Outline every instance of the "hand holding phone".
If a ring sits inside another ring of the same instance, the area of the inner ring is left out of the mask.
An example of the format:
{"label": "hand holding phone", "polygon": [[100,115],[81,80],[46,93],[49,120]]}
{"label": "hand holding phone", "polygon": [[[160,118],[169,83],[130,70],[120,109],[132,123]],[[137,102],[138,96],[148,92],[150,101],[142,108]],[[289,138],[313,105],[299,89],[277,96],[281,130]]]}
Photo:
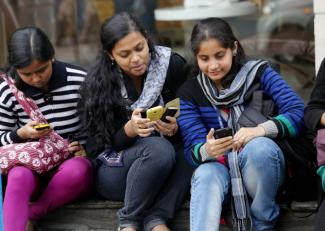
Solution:
{"label": "hand holding phone", "polygon": [[166,123],[167,123],[171,122],[169,120],[168,121],[166,117],[168,116],[173,117],[175,116],[178,110],[178,108],[176,107],[168,107],[165,111],[161,118],[161,122],[162,121]]}
{"label": "hand holding phone", "polygon": [[232,136],[232,129],[230,128],[223,128],[215,130],[214,134],[213,134],[215,139],[218,139],[229,136]]}

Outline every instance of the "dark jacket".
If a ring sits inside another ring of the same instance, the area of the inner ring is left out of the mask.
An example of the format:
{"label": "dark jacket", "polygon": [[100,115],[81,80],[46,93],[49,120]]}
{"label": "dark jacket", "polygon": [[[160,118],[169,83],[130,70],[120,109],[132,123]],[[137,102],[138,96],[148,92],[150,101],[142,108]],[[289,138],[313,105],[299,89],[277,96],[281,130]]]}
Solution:
{"label": "dark jacket", "polygon": [[320,120],[322,115],[325,111],[325,58],[324,58],[319,69],[316,80],[316,83],[311,95],[310,100],[306,108],[305,109],[305,123],[308,129],[309,129],[315,132],[316,131],[320,128],[323,127],[320,123]]}

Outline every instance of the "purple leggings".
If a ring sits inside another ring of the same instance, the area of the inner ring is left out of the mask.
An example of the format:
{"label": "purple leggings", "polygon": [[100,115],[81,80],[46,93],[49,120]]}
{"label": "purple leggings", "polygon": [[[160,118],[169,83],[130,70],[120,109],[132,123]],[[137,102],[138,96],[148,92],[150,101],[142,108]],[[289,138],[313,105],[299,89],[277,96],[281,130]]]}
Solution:
{"label": "purple leggings", "polygon": [[[61,164],[51,177],[41,176],[23,166],[17,166],[10,170],[8,176],[8,181],[5,194],[3,207],[4,213],[4,231],[21,231],[25,230],[28,219],[35,220],[40,218],[48,212],[80,197],[85,196],[91,191],[91,187],[93,174],[91,164],[87,159],[79,157],[74,157]],[[31,199],[40,190],[43,192],[37,198],[35,202],[30,203]],[[46,180],[46,187],[42,189],[42,184],[39,183]]]}

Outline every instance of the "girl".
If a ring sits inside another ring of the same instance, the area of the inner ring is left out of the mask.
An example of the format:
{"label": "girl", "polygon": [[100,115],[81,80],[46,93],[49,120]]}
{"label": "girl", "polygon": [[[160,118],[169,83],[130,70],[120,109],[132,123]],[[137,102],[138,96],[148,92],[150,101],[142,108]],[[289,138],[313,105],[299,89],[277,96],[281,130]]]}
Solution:
{"label": "girl", "polygon": [[[12,34],[8,44],[8,59],[9,65],[6,71],[9,76],[15,80],[15,84],[26,96],[34,100],[40,110],[53,129],[64,138],[77,134],[80,130],[80,122],[77,112],[77,102],[79,98],[78,90],[86,74],[81,68],[55,60],[53,47],[48,38],[41,30],[35,27],[20,28]],[[86,195],[90,190],[92,178],[92,170],[90,162],[84,158],[85,154],[84,150],[77,140],[69,144],[69,153],[79,156],[68,159],[52,171],[44,175],[40,175],[25,167],[21,166],[14,167],[9,171],[4,199],[4,231],[10,231],[25,230],[28,219],[35,221],[50,211],[82,196]],[[0,145],[4,146],[13,143],[22,143],[48,135],[51,129],[38,131],[34,127],[38,122],[31,121],[11,91],[6,81],[0,78]],[[30,204],[32,197],[36,199]]]}
{"label": "girl", "polygon": [[[325,59],[323,59],[317,74],[316,83],[311,95],[310,100],[305,110],[305,122],[308,129],[314,133],[317,133],[319,129],[324,129],[325,125],[325,96],[324,92],[325,74]],[[318,211],[316,218],[315,227],[315,231],[319,231],[324,230],[325,224],[324,220],[325,212],[325,200],[323,200]],[[317,174],[321,177],[322,188],[325,192],[325,165],[320,165],[317,170]]]}
{"label": "girl", "polygon": [[[285,173],[285,161],[282,151],[271,138],[280,137],[295,136],[299,134],[303,128],[303,111],[304,105],[302,101],[279,75],[269,66],[260,61],[247,61],[241,44],[234,36],[230,27],[224,20],[217,18],[210,18],[201,21],[193,27],[191,39],[191,47],[199,69],[197,76],[187,82],[180,88],[179,93],[181,100],[181,114],[178,120],[185,147],[185,154],[188,162],[197,168],[192,179],[190,211],[190,226],[192,231],[207,230],[211,231],[219,229],[219,220],[223,205],[230,199],[233,201],[235,216],[235,224],[242,231],[251,219],[254,230],[273,230],[280,211],[279,207],[275,201],[276,192],[284,179]],[[240,127],[237,121],[249,102],[244,97],[250,87],[259,82],[259,88],[275,102],[279,115],[255,126],[249,127]],[[216,129],[230,127],[234,136],[214,137]]]}
{"label": "girl", "polygon": [[181,204],[189,188],[192,169],[186,164],[178,137],[178,126],[175,117],[167,117],[167,123],[160,120],[151,122],[146,118],[141,118],[141,112],[145,109],[164,104],[174,99],[178,88],[184,81],[186,76],[184,58],[172,52],[170,48],[154,46],[147,33],[134,17],[125,12],[115,15],[102,24],[101,31],[101,39],[102,49],[97,62],[91,70],[82,88],[82,117],[86,128],[95,143],[88,146],[98,148],[91,151],[96,157],[98,163],[96,182],[98,192],[107,199],[124,201],[124,207],[118,211],[120,229],[126,230],[168,230],[166,222],[174,216],[175,211]]}

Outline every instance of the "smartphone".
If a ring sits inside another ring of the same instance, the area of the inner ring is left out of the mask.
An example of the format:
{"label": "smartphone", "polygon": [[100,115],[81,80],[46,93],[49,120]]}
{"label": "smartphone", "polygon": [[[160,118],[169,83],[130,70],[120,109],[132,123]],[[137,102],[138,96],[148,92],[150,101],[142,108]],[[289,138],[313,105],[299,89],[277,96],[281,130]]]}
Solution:
{"label": "smartphone", "polygon": [[230,128],[223,128],[215,130],[214,135],[215,138],[218,139],[229,136],[232,136],[232,129]]}
{"label": "smartphone", "polygon": [[140,112],[141,114],[141,118],[147,118],[147,114],[146,110],[144,110]]}
{"label": "smartphone", "polygon": [[163,107],[161,106],[157,106],[152,108],[151,108],[147,110],[146,114],[147,118],[151,119],[149,120],[152,121],[159,120],[161,118],[164,111]]}
{"label": "smartphone", "polygon": [[34,129],[38,131],[42,130],[49,129],[51,128],[49,124],[40,124],[33,126]]}
{"label": "smartphone", "polygon": [[167,116],[174,117],[178,110],[178,108],[176,107],[168,107],[165,111],[161,118],[161,122],[162,121],[166,123],[169,123],[170,121],[166,119]]}

